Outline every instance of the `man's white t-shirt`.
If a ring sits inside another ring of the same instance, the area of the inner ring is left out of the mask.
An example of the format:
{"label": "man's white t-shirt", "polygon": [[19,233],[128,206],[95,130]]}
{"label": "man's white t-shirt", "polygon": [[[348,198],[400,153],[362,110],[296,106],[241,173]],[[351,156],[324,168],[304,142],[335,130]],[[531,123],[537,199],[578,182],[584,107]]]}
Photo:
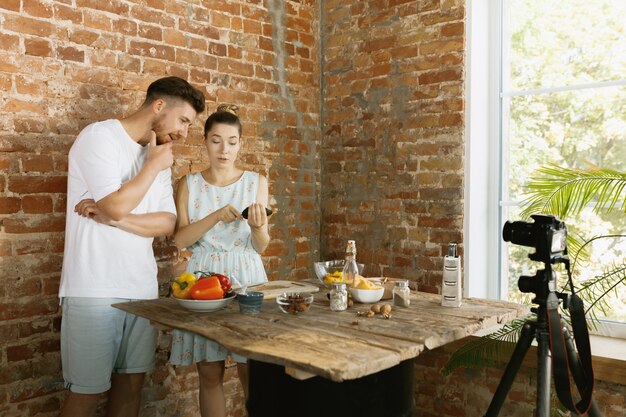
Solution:
{"label": "man's white t-shirt", "polygon": [[[142,237],[111,226],[101,224],[92,219],[80,216],[73,209],[83,199],[91,198],[98,201],[115,191],[138,174],[147,157],[147,148],[132,140],[118,120],[108,120],[88,125],[79,135],[70,150],[68,160],[68,184],[64,260],[59,293],[59,297],[91,297],[143,299],[158,299],[157,267],[152,247],[153,238]],[[176,215],[170,169],[161,171],[140,203],[131,213],[140,214],[159,212],[168,212]]]}

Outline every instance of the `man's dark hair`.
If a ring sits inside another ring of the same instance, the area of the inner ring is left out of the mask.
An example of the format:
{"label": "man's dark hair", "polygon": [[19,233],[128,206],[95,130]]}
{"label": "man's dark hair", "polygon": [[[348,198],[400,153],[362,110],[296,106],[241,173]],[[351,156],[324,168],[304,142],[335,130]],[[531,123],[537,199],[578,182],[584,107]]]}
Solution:
{"label": "man's dark hair", "polygon": [[174,76],[161,78],[151,83],[147,90],[145,104],[149,104],[160,98],[164,99],[171,98],[179,99],[185,101],[191,105],[198,114],[203,112],[205,108],[205,98],[202,93],[187,82],[181,78]]}

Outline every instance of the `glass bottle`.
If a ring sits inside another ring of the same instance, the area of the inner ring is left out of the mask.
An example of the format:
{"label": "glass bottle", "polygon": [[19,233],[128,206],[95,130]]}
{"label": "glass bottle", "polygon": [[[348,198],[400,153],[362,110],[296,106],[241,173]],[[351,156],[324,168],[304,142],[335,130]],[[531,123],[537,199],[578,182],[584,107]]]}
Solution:
{"label": "glass bottle", "polygon": [[347,309],[348,305],[348,297],[346,287],[346,285],[342,283],[336,283],[332,285],[330,293],[330,309],[333,311],[343,311]]}
{"label": "glass bottle", "polygon": [[358,268],[356,261],[356,246],[354,240],[349,240],[347,244],[344,265],[342,273],[342,278],[343,282],[351,286],[354,281],[355,276],[359,273]]}
{"label": "glass bottle", "polygon": [[409,307],[410,303],[410,290],[408,286],[408,280],[400,280],[402,281],[397,281],[393,290],[393,304],[396,306],[405,307]]}

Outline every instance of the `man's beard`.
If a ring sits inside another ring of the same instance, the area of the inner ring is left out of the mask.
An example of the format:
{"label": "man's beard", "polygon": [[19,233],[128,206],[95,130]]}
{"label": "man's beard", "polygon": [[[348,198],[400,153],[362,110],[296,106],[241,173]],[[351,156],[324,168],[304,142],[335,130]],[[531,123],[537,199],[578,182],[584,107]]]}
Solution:
{"label": "man's beard", "polygon": [[157,144],[162,144],[170,141],[173,139],[166,133],[164,133],[165,129],[162,122],[164,118],[164,115],[159,115],[156,120],[152,124],[151,129],[155,132]]}

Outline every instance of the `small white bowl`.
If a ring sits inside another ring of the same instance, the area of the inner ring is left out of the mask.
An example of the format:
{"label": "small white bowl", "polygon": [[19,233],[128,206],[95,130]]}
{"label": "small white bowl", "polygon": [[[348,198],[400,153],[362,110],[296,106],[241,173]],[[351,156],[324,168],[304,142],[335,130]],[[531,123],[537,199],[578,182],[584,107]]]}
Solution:
{"label": "small white bowl", "polygon": [[350,287],[349,290],[352,297],[355,301],[362,303],[374,303],[380,301],[384,293],[385,289],[381,287],[380,289],[371,289],[373,290],[365,289],[359,289]]}
{"label": "small white bowl", "polygon": [[227,298],[215,300],[203,300],[185,299],[181,299],[173,297],[180,305],[192,311],[201,312],[210,312],[219,310],[223,308],[235,299],[235,294]]}

